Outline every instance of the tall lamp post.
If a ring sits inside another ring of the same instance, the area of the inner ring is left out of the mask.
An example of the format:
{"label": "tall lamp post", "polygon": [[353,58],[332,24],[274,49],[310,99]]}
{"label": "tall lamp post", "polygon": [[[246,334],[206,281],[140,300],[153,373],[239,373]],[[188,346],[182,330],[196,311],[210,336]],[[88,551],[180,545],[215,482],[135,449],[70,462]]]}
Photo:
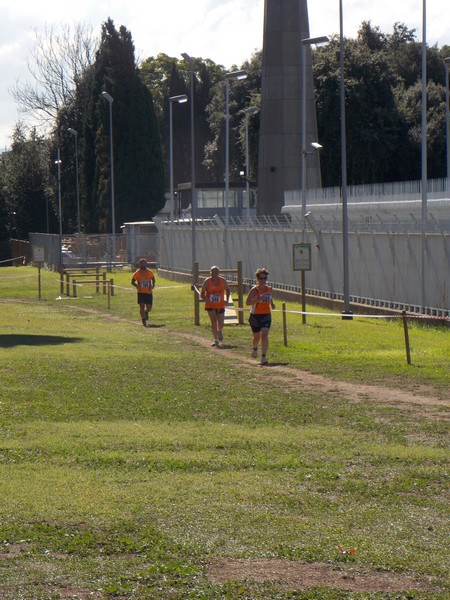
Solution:
{"label": "tall lamp post", "polygon": [[190,118],[191,140],[191,215],[192,231],[191,235],[192,255],[192,266],[196,261],[196,206],[195,171],[195,150],[194,127],[194,75],[195,59],[185,52],[180,55],[189,63],[190,69]]}
{"label": "tall lamp post", "polygon": [[346,144],[346,124],[345,101],[344,57],[343,9],[343,1],[339,0],[340,39],[340,104],[341,126],[341,177],[342,199],[342,226],[343,248],[343,319],[351,319],[349,291],[349,261],[348,238],[348,221],[347,198],[347,167]]}
{"label": "tall lamp post", "polygon": [[449,73],[450,57],[446,57],[444,60],[445,64],[445,75],[446,97],[446,109],[445,113],[446,117],[446,167],[447,187],[447,191],[450,191],[450,125],[449,118],[450,120],[449,109],[450,111],[449,102],[450,102],[449,95]]}
{"label": "tall lamp post", "polygon": [[230,72],[226,74],[226,90],[225,109],[226,107],[225,116],[225,220],[226,226],[228,226],[229,218],[229,83],[230,79],[242,80],[247,78],[248,75],[246,71],[240,70],[238,71]]}
{"label": "tall lamp post", "polygon": [[426,54],[426,0],[423,0],[422,37],[422,83],[421,106],[421,175],[422,197],[421,224],[421,231],[422,245],[421,256],[421,297],[422,311],[425,311],[426,301],[426,285],[425,281],[426,269],[426,242],[427,220],[427,191],[428,183],[427,160],[427,81]]}
{"label": "tall lamp post", "polygon": [[307,100],[306,95],[306,47],[308,46],[326,43],[330,40],[328,36],[318,36],[320,37],[307,38],[301,39],[302,65],[302,109],[301,113],[302,135],[301,169],[301,188],[302,210],[302,221],[304,227],[306,210],[306,197],[305,193],[306,183],[306,157],[307,153],[306,134],[306,104]]}
{"label": "tall lamp post", "polygon": [[174,192],[173,169],[173,125],[172,106],[175,101],[180,104],[187,102],[188,98],[186,94],[169,97],[169,120],[170,154],[169,160],[170,166],[170,219],[173,220],[174,216]]}
{"label": "tall lamp post", "polygon": [[58,204],[59,226],[59,267],[61,270],[62,266],[62,210],[61,187],[61,166],[60,149],[58,146],[57,153],[57,159],[55,163],[57,166],[57,173],[58,195]]}
{"label": "tall lamp post", "polygon": [[76,188],[77,210],[78,236],[81,232],[80,211],[80,204],[79,181],[78,158],[78,140],[77,142],[78,135],[77,131],[72,128],[68,128],[68,132],[74,136],[75,144],[75,159],[76,181]]}
{"label": "tall lamp post", "polygon": [[[174,102],[181,104],[187,102],[188,98],[185,94],[169,97],[169,126],[170,148],[170,156],[169,160],[170,166],[170,220],[173,221],[174,217],[174,188],[173,165],[173,127],[172,106]],[[173,226],[171,223],[170,240],[170,267],[173,268]]]}
{"label": "tall lamp post", "polygon": [[250,107],[244,110],[245,120],[245,151],[246,173],[246,184],[247,206],[247,220],[250,221],[250,195],[249,172],[249,142],[248,121],[250,116],[255,114],[259,112],[259,108],[255,107]]}
{"label": "tall lamp post", "polygon": [[113,144],[113,131],[112,110],[113,98],[108,92],[104,91],[100,94],[109,104],[110,135],[110,168],[111,190],[111,214],[112,226],[111,224],[112,232],[112,262],[114,262],[116,258],[115,247],[115,210],[114,187],[114,167]]}

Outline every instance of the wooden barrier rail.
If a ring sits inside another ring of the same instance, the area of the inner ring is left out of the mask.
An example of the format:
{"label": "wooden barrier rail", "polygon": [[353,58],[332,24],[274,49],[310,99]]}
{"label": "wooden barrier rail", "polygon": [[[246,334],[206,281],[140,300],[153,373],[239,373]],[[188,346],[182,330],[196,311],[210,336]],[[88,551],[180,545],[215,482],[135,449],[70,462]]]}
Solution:
{"label": "wooden barrier rail", "polygon": [[100,282],[102,279],[103,287],[103,294],[107,294],[106,275],[107,275],[106,271],[100,272],[99,267],[91,268],[71,267],[60,270],[60,284],[61,294],[64,294],[64,282],[66,286],[66,295],[70,298],[70,282],[75,275],[78,279],[80,278],[95,277],[94,281],[96,282],[96,293],[99,293],[100,289]]}

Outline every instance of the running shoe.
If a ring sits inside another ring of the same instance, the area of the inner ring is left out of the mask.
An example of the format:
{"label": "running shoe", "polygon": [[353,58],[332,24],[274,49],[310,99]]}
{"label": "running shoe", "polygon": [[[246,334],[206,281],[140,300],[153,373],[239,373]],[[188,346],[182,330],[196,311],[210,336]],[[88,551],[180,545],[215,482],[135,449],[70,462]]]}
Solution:
{"label": "running shoe", "polygon": [[251,356],[253,358],[257,358],[257,349],[254,348],[252,351]]}
{"label": "running shoe", "polygon": [[146,319],[142,319],[142,323],[144,327],[147,327]]}
{"label": "running shoe", "polygon": [[216,341],[215,339],[211,345],[213,347],[219,347],[219,341],[217,338]]}
{"label": "running shoe", "polygon": [[263,356],[261,358],[261,365],[267,365],[268,363],[267,357]]}
{"label": "running shoe", "polygon": [[223,341],[223,335],[222,331],[219,331],[218,334],[218,338],[217,338],[219,341]]}

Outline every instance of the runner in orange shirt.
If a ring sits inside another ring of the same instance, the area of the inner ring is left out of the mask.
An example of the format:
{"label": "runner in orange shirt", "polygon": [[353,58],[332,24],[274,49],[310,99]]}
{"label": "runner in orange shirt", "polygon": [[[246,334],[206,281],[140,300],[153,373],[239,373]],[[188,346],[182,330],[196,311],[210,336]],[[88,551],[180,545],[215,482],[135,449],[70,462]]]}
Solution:
{"label": "runner in orange shirt", "polygon": [[146,327],[149,313],[152,309],[153,299],[153,290],[155,286],[155,278],[152,270],[147,267],[147,261],[144,257],[139,260],[139,268],[133,275],[131,283],[137,290],[137,300],[139,307],[143,326]]}
{"label": "runner in orange shirt", "polygon": [[216,266],[212,266],[210,270],[210,276],[203,283],[200,295],[205,302],[205,310],[208,312],[211,323],[211,328],[214,340],[212,345],[218,347],[223,339],[223,331],[226,301],[228,302],[230,295],[230,290],[227,281],[219,275],[220,269]]}
{"label": "runner in orange shirt", "polygon": [[249,321],[253,334],[253,344],[252,357],[256,359],[257,355],[259,342],[261,339],[261,365],[267,365],[268,363],[266,356],[269,341],[268,338],[272,320],[271,313],[271,309],[275,309],[275,305],[272,298],[272,288],[266,284],[269,273],[266,268],[260,268],[254,273],[258,283],[252,287],[247,297],[246,304],[252,307],[250,312]]}

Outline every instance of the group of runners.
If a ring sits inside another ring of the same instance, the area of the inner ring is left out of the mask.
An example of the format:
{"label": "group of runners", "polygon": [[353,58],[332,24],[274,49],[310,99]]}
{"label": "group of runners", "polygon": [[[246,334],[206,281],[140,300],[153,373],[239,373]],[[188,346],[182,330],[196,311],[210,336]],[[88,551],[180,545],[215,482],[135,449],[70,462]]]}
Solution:
{"label": "group of runners", "polygon": [[[268,282],[269,271],[264,267],[256,269],[255,276],[257,282],[250,290],[246,299],[246,305],[250,307],[249,323],[253,333],[251,357],[257,358],[259,345],[261,345],[261,357],[260,361],[262,365],[268,364],[267,355],[269,340],[269,333],[272,319],[270,310],[275,309],[272,294],[272,289]],[[203,283],[200,293],[200,297],[205,303],[205,309],[209,315],[213,340],[212,346],[219,347],[223,339],[223,331],[225,315],[225,308],[230,298],[230,288],[225,278],[221,276],[219,267],[213,265],[210,270],[210,275]],[[155,277],[145,258],[140,258],[139,267],[133,275],[131,283],[137,290],[137,299],[143,326],[147,326],[150,312],[152,308],[153,298],[153,290],[155,286]]]}

